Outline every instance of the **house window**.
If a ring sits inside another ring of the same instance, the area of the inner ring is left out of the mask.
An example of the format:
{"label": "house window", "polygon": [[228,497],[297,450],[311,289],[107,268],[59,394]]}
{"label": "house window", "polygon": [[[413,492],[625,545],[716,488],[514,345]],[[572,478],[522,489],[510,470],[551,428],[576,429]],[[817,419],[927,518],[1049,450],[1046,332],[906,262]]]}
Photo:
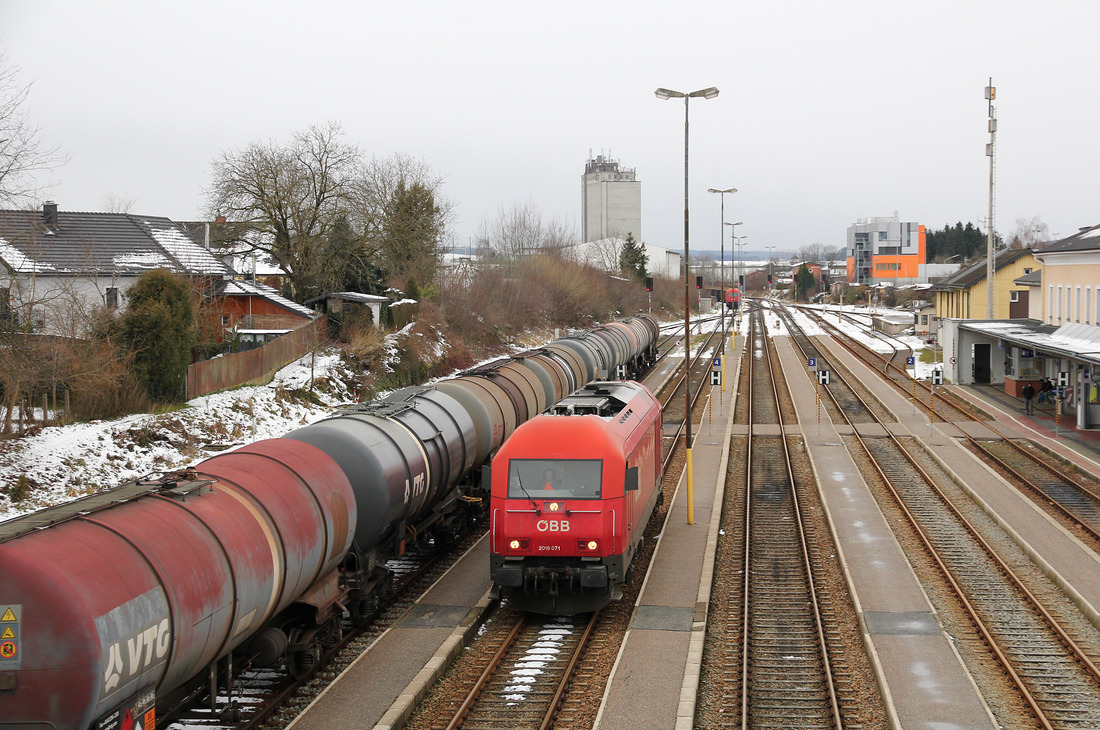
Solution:
{"label": "house window", "polygon": [[106,289],[106,306],[108,310],[114,310],[118,309],[119,303],[119,289],[116,287],[111,287]]}
{"label": "house window", "polygon": [[1025,267],[1023,271],[1024,271],[1024,275],[1030,274],[1032,272],[1032,268],[1026,267]]}
{"label": "house window", "polygon": [[1082,310],[1081,301],[1081,288],[1079,285],[1075,290],[1076,299],[1075,300],[1074,318],[1076,322],[1080,323],[1081,319]]}
{"label": "house window", "polygon": [[229,315],[222,315],[221,318],[221,322],[222,326],[227,327],[228,327],[230,323],[230,319]]}
{"label": "house window", "polygon": [[928,315],[921,315],[921,325],[923,326],[928,325]]}
{"label": "house window", "polygon": [[1019,291],[1010,291],[1010,303],[1019,303]]}

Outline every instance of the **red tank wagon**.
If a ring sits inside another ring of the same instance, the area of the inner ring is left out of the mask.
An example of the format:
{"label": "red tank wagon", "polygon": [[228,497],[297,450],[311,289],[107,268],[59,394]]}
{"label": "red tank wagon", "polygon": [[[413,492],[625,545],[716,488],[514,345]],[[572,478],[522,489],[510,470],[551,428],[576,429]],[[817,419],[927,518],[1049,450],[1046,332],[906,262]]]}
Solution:
{"label": "red tank wagon", "polygon": [[659,502],[662,453],[660,405],[649,390],[637,382],[594,382],[580,389],[547,411],[517,428],[493,459],[491,470],[491,575],[495,591],[521,610],[550,614],[567,614],[595,610],[622,596],[622,585],[631,580],[633,563],[642,542],[644,529]]}

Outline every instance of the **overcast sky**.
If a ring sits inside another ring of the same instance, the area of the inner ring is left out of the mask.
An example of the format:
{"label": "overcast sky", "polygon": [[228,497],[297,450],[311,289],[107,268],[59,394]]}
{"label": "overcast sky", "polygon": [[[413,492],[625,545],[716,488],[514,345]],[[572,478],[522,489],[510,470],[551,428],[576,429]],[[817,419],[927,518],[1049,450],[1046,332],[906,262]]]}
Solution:
{"label": "overcast sky", "polygon": [[997,90],[997,230],[1010,236],[1019,218],[1040,217],[1058,237],[1100,222],[1093,182],[1100,162],[1097,30],[1100,6],[1095,0],[962,0],[794,2],[491,2],[482,0],[377,2],[160,2],[0,0],[0,50],[32,86],[26,109],[46,144],[59,146],[71,159],[51,176],[48,194],[64,210],[103,210],[108,196],[134,199],[133,212],[190,221],[201,216],[213,158],[257,140],[288,141],[295,130],[334,119],[370,157],[402,152],[424,160],[446,179],[444,193],[457,203],[456,243],[464,244],[501,210],[529,202],[549,219],[580,229],[580,180],[588,154],[608,154],[636,172],[642,186],[642,238],[653,245],[683,248],[684,103],[654,98],[657,86],[689,91],[717,85],[721,95],[690,102],[690,197],[692,250],[719,248],[719,199],[706,189],[737,187],[726,199],[726,221],[739,221],[750,251],[773,245],[790,252],[810,243],[844,246],[846,228],[861,217],[894,215],[934,227],[986,218],[988,209],[987,104],[982,93],[991,75]]}

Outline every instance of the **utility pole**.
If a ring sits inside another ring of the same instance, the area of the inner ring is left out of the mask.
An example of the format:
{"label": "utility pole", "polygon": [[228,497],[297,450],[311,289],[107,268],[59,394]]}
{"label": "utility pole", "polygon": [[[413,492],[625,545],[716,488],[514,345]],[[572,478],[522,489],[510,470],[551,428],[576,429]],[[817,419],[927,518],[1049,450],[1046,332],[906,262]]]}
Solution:
{"label": "utility pole", "polygon": [[987,241],[987,319],[993,320],[994,316],[993,296],[994,284],[994,184],[995,162],[995,144],[997,125],[994,103],[996,91],[990,76],[989,84],[985,89],[985,97],[988,101],[988,129],[990,136],[990,141],[987,145],[986,152],[990,162],[989,169],[989,207]]}

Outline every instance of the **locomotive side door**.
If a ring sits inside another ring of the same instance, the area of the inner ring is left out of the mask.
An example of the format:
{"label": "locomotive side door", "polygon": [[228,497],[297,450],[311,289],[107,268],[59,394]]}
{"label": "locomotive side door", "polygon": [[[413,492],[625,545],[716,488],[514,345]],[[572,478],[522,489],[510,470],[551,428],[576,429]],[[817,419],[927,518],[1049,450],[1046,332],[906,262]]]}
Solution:
{"label": "locomotive side door", "polygon": [[624,508],[626,527],[628,531],[636,529],[638,520],[640,517],[638,513],[639,507],[638,503],[639,493],[639,468],[636,466],[628,466],[625,473],[624,496]]}

